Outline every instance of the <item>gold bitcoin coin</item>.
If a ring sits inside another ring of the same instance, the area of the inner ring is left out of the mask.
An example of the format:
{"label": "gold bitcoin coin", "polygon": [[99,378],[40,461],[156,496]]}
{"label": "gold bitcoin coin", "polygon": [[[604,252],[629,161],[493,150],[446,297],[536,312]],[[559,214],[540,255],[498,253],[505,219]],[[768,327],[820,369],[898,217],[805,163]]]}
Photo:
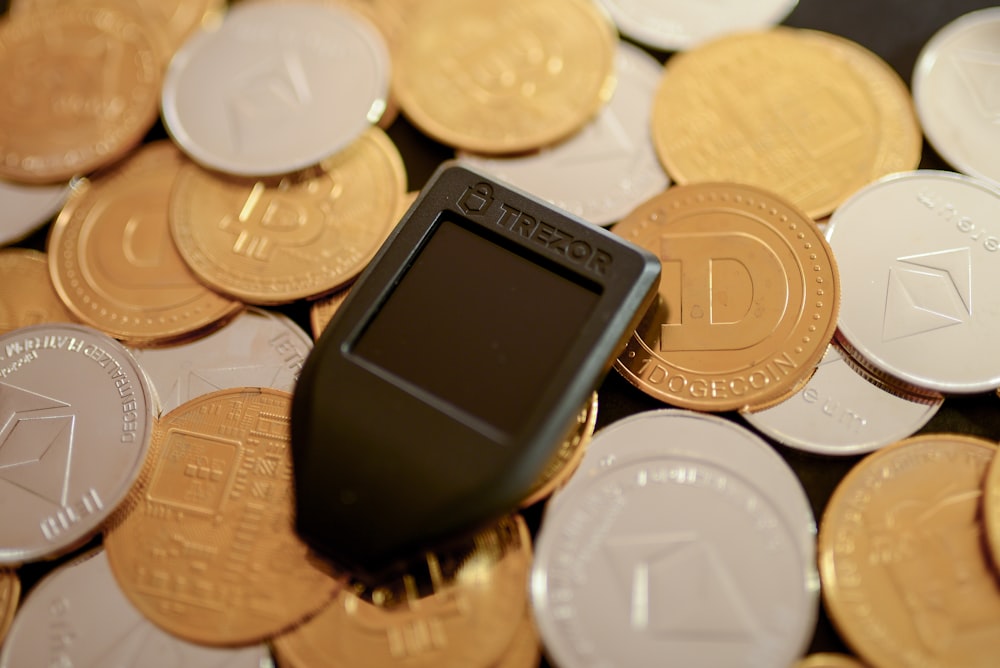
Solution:
{"label": "gold bitcoin coin", "polygon": [[339,582],[313,564],[308,548],[295,534],[292,524],[294,506],[289,433],[291,394],[266,388],[238,388],[219,391],[193,399],[166,414],[157,425],[143,475],[105,534],[104,543],[116,579],[131,602],[157,626],[188,641],[207,645],[234,646],[258,643],[296,625],[329,604],[339,589]]}
{"label": "gold bitcoin coin", "polygon": [[853,658],[847,655],[835,653],[816,653],[808,656],[795,664],[794,668],[865,668],[864,664]]}
{"label": "gold bitcoin coin", "polygon": [[382,130],[372,127],[354,144],[313,168],[275,179],[250,179],[213,173],[191,163],[180,172],[170,202],[171,234],[183,258],[198,278],[219,291],[251,304],[279,304],[325,295],[351,282],[370,261],[397,221],[400,202],[406,191],[406,176],[402,159],[394,144]]}
{"label": "gold bitcoin coin", "polygon": [[917,168],[920,158],[922,136],[907,86],[888,64],[858,44],[827,33],[777,27],[767,31],[734,34],[716,39],[669,59],[654,100],[652,126],[653,142],[664,166],[677,183],[730,181],[755,185],[782,196],[816,219],[829,213],[857,189],[889,173]]}
{"label": "gold bitcoin coin", "polygon": [[818,540],[819,566],[825,605],[836,628],[859,657],[876,668],[934,667],[939,668],[992,668],[1000,655],[1000,585],[985,549],[981,513],[982,481],[998,447],[988,440],[957,434],[930,434],[910,438],[873,453],[857,464],[837,486],[823,515]]}
{"label": "gold bitcoin coin", "polygon": [[0,569],[0,647],[2,647],[4,638],[13,620],[19,602],[20,590],[20,581],[16,572],[8,569]]}
{"label": "gold bitcoin coin", "polygon": [[576,470],[586,451],[586,447],[594,432],[598,410],[598,393],[594,392],[591,398],[578,415],[573,429],[562,442],[553,459],[548,465],[534,487],[520,505],[524,509],[547,498],[564,485]]}
{"label": "gold bitcoin coin", "polygon": [[731,184],[696,184],[673,187],[644,203],[613,228],[614,232],[660,257],[663,267],[658,296],[615,362],[615,368],[637,388],[671,405],[705,411],[752,410],[772,405],[792,393],[807,380],[822,357],[835,330],[839,306],[839,276],[832,250],[807,215],[777,196],[754,187]]}
{"label": "gold bitcoin coin", "polygon": [[21,248],[8,248],[0,250],[0,286],[4,286],[0,294],[0,334],[25,326],[53,322],[74,322],[77,320],[66,307],[55,290],[50,279],[47,256],[43,252]]}
{"label": "gold bitcoin coin", "polygon": [[47,244],[52,281],[61,298],[79,320],[134,346],[167,344],[221,325],[241,311],[244,304],[207,288],[190,271],[171,241],[167,213],[173,182],[187,161],[171,142],[161,141],[146,145],[110,170],[96,175],[88,185],[81,185],[66,204],[51,230]]}
{"label": "gold bitcoin coin", "polygon": [[412,571],[375,589],[345,588],[331,605],[305,625],[274,639],[274,648],[282,666],[301,668],[316,666],[386,668],[403,665],[409,668],[467,668],[471,666],[489,666],[498,661],[512,642],[527,606],[526,580],[531,560],[531,543],[526,524],[519,515],[511,515],[477,534],[468,548],[425,554],[426,569]]}
{"label": "gold bitcoin coin", "polygon": [[408,29],[400,45],[394,73],[397,94],[404,113],[428,135],[448,145],[479,153],[505,153],[525,151],[548,145],[579,130],[609,100],[615,84],[614,67],[618,36],[608,17],[589,0],[509,0],[500,4],[489,0],[427,0],[408,17]]}
{"label": "gold bitcoin coin", "polygon": [[0,101],[0,177],[28,183],[60,182],[110,163],[137,145],[158,117],[164,53],[155,31],[132,13],[115,9],[112,5],[60,3],[45,12],[26,12],[0,21]]}

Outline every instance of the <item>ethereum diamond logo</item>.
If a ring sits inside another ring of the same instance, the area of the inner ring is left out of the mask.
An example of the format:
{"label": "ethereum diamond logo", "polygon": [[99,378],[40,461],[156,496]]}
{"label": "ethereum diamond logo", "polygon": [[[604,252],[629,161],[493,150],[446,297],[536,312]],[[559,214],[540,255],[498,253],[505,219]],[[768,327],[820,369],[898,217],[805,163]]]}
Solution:
{"label": "ethereum diamond logo", "polygon": [[231,120],[232,142],[234,150],[242,152],[251,148],[263,138],[273,136],[275,125],[287,120],[312,97],[305,71],[297,54],[293,52],[287,52],[278,58],[264,61],[236,78],[226,102]]}
{"label": "ethereum diamond logo", "polygon": [[587,124],[581,131],[576,140],[569,145],[571,150],[561,152],[556,164],[568,168],[582,168],[616,159],[626,159],[634,153],[634,146],[616,114],[610,109],[598,115],[594,122]]}
{"label": "ethereum diamond logo", "polygon": [[75,418],[67,403],[8,384],[0,383],[0,479],[23,489],[52,503],[63,506],[67,504],[72,457]]}
{"label": "ethereum diamond logo", "polygon": [[639,632],[648,631],[664,637],[678,636],[716,642],[744,642],[759,634],[759,627],[734,577],[714,546],[692,531],[654,536],[644,535],[611,539],[605,546],[623,590],[630,593],[629,612],[631,628]]}
{"label": "ethereum diamond logo", "polygon": [[172,404],[178,406],[192,399],[217,390],[238,387],[277,387],[279,377],[283,370],[281,365],[260,365],[256,366],[239,366],[192,370],[187,374],[177,378],[173,385],[168,391],[167,396],[172,398]]}
{"label": "ethereum diamond logo", "polygon": [[964,323],[972,314],[972,284],[971,255],[968,247],[897,258],[897,263],[889,268],[882,338],[885,342]]}
{"label": "ethereum diamond logo", "polygon": [[953,61],[961,79],[975,102],[980,112],[991,121],[1000,120],[1000,53],[987,51],[965,50],[955,52]]}

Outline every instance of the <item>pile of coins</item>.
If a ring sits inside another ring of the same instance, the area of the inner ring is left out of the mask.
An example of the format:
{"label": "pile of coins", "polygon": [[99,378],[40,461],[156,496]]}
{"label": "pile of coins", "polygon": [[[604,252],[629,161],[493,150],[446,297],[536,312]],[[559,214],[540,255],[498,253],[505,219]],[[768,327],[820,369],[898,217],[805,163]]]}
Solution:
{"label": "pile of coins", "polygon": [[[494,668],[658,665],[796,667],[994,666],[1000,653],[1000,461],[997,457],[1000,306],[992,293],[1000,244],[995,78],[1000,11],[953,8],[922,46],[909,84],[876,53],[834,32],[794,27],[819,0],[715,3],[596,0],[204,0],[165,2],[15,0],[0,26],[0,281],[0,665],[450,666]],[[664,271],[658,296],[522,507],[448,549],[426,552],[405,576],[364,586],[312,553],[292,530],[295,504],[289,443],[290,401],[302,363],[352,283],[377,253],[430,171],[452,157],[620,235],[660,257]],[[952,406],[985,406],[940,429]]]}

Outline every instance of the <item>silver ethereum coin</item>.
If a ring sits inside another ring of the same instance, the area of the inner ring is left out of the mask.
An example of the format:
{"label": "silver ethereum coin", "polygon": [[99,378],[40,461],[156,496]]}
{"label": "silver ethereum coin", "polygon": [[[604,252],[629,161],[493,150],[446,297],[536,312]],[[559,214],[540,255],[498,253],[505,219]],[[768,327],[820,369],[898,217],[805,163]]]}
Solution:
{"label": "silver ethereum coin", "polygon": [[135,608],[121,591],[113,575],[105,551],[97,550],[66,564],[51,572],[34,587],[19,608],[0,653],[0,668],[19,668],[31,666],[100,666],[104,668],[177,668],[272,668],[274,664],[266,645],[258,645],[241,648],[211,648],[186,642],[156,627]]}
{"label": "silver ethereum coin", "polygon": [[163,120],[170,135],[192,159],[211,169],[242,176],[277,175],[312,166],[350,144],[382,116],[386,106],[390,76],[389,50],[379,32],[356,14],[327,2],[241,3],[230,8],[221,23],[213,29],[203,29],[185,42],[173,57],[165,75],[161,101]]}
{"label": "silver ethereum coin", "polygon": [[855,359],[863,358],[872,369],[912,386],[945,394],[976,393],[1000,387],[1000,358],[994,345],[1000,333],[1000,235],[1000,190],[989,182],[952,172],[921,170],[890,175],[858,191],[833,213],[826,233],[841,268],[841,303],[838,334]]}
{"label": "silver ethereum coin", "polygon": [[530,585],[533,611],[546,652],[560,668],[607,666],[622,668],[673,665],[694,668],[789,666],[802,655],[812,635],[817,613],[817,583],[815,568],[799,550],[799,531],[790,526],[767,484],[757,478],[759,469],[669,450],[668,442],[710,443],[706,436],[728,437],[728,421],[709,415],[704,422],[683,411],[630,418],[660,423],[647,434],[666,447],[643,449],[561,490],[560,499],[545,515],[537,536]]}
{"label": "silver ethereum coin", "polygon": [[912,88],[915,107],[926,137],[937,153],[956,170],[1000,183],[1000,97],[996,83],[1000,74],[1000,6],[969,12],[943,27],[924,45],[916,61],[912,77]]}
{"label": "silver ethereum coin", "polygon": [[783,445],[816,454],[849,456],[868,453],[914,434],[936,414],[945,399],[938,393],[917,394],[903,387],[894,386],[863,369],[835,342],[830,345],[815,372],[803,389],[781,403],[761,411],[741,411],[741,415],[750,425]]}
{"label": "silver ethereum coin", "polygon": [[530,154],[507,157],[488,157],[460,151],[459,158],[501,180],[506,181],[588,221],[600,225],[609,225],[621,219],[642,202],[665,189],[669,184],[669,178],[660,163],[652,143],[650,125],[653,98],[664,69],[658,61],[637,47],[621,41],[618,48],[616,63],[618,81],[611,99],[598,115],[578,133],[559,143]]}
{"label": "silver ethereum coin", "polygon": [[0,180],[0,246],[17,242],[26,237],[52,219],[59,211],[68,198],[72,188],[71,184],[43,185],[30,185]]}

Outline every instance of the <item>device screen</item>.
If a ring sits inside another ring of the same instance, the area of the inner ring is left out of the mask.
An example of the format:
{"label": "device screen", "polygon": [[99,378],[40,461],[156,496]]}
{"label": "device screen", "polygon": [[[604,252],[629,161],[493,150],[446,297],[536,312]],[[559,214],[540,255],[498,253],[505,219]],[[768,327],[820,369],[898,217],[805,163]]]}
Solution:
{"label": "device screen", "polygon": [[378,311],[371,317],[349,352],[377,367],[389,381],[410,384],[509,435],[528,417],[538,391],[556,369],[565,349],[588,318],[600,296],[600,287],[526,250],[509,247],[473,225],[445,218],[439,224]]}

